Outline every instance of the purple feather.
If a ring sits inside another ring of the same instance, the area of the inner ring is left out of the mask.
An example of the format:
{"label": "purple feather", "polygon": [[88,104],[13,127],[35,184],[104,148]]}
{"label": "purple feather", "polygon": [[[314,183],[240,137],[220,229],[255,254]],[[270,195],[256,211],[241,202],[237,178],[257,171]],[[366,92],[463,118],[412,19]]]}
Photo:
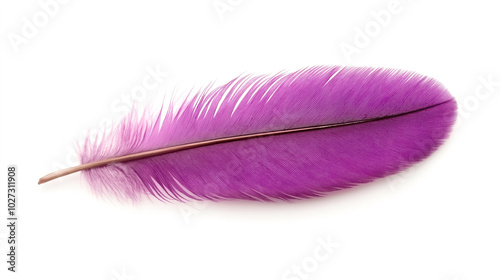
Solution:
{"label": "purple feather", "polygon": [[220,199],[287,200],[319,196],[395,173],[428,156],[446,139],[456,118],[456,102],[446,89],[436,80],[411,72],[389,69],[334,67],[318,66],[290,73],[280,73],[275,75],[239,77],[218,88],[207,88],[198,93],[195,98],[184,102],[178,112],[168,107],[164,119],[161,112],[140,114],[135,111],[97,142],[86,141],[81,150],[81,164],[183,144],[243,135],[336,124],[340,126],[266,136],[202,146],[140,159],[110,164],[82,171],[84,176],[97,193],[136,200],[145,194],[164,200]]}

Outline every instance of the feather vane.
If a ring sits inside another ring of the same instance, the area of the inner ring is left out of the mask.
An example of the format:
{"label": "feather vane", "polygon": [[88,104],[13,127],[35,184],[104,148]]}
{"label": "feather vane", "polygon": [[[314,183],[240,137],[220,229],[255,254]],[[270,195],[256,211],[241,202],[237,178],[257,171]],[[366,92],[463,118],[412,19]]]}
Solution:
{"label": "feather vane", "polygon": [[[402,70],[356,67],[318,66],[305,68],[295,72],[255,76],[241,76],[217,88],[208,87],[200,91],[194,98],[184,101],[179,110],[174,111],[172,105],[164,106],[160,112],[132,112],[111,131],[98,140],[87,140],[80,150],[81,162],[85,164],[137,154],[137,158],[109,162],[104,165],[83,170],[83,175],[95,192],[135,200],[146,194],[162,200],[199,200],[243,199],[268,201],[299,199],[320,196],[332,191],[343,189],[395,173],[429,156],[447,137],[456,118],[456,102],[446,89],[434,79]],[[172,150],[152,156],[140,154],[174,147]]]}

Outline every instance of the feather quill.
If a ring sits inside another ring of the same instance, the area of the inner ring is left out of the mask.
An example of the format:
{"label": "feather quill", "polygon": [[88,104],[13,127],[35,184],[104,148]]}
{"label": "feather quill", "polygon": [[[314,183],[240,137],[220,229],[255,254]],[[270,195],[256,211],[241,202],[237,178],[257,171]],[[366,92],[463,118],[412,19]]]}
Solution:
{"label": "feather quill", "polygon": [[429,156],[448,136],[456,117],[457,102],[442,85],[434,79],[415,73],[401,70],[359,67],[319,66],[305,68],[295,72],[256,76],[250,75],[237,77],[221,87],[203,89],[194,98],[185,100],[177,112],[170,106],[164,106],[160,112],[146,112],[142,114],[134,110],[108,133],[93,142],[88,138],[80,149],[81,166],[59,171],[41,178],[39,184],[80,170],[95,192],[138,201],[144,194],[162,200],[200,200],[243,199],[268,201],[299,199],[320,196],[332,191],[343,189],[395,173]]}

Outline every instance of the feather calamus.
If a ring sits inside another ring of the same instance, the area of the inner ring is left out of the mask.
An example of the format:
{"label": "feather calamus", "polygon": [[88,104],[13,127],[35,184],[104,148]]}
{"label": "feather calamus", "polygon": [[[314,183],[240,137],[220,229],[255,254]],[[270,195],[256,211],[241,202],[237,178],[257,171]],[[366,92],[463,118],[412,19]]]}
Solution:
{"label": "feather calamus", "polygon": [[170,106],[164,106],[160,112],[146,112],[142,114],[134,110],[110,131],[97,140],[87,140],[80,148],[81,166],[59,171],[41,178],[39,184],[80,170],[95,192],[135,200],[146,194],[161,200],[198,200],[243,199],[268,201],[299,199],[320,196],[332,191],[343,189],[395,173],[429,156],[448,136],[456,117],[457,102],[442,85],[434,79],[415,73],[401,70],[359,67],[318,66],[305,68],[295,72],[256,76],[252,75],[240,76],[219,87],[208,87],[200,91],[194,98],[185,100],[177,111]]}

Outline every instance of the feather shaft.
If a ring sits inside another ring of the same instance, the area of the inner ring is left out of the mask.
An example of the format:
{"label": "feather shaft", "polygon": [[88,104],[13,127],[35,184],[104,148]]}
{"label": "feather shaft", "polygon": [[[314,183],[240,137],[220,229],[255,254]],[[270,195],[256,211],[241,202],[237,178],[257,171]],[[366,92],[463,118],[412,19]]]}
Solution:
{"label": "feather shaft", "polygon": [[248,139],[253,138],[300,132],[344,126],[353,125],[388,119],[419,112],[439,106],[453,100],[449,100],[423,108],[403,113],[370,119],[324,125],[305,127],[292,129],[288,129],[243,135],[215,139],[185,144],[147,151],[106,159],[71,167],[48,174],[40,178],[38,182],[39,185],[61,177],[82,171],[111,164],[136,160],[152,157],[184,150],[222,143]]}

